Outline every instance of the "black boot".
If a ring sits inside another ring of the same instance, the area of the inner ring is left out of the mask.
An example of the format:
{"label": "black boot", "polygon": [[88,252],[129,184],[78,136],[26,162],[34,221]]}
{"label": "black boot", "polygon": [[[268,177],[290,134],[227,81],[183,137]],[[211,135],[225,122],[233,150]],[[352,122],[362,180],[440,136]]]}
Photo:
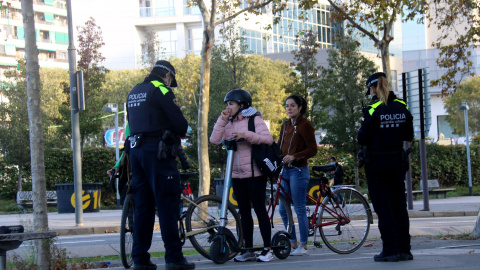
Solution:
{"label": "black boot", "polygon": [[399,259],[400,261],[404,261],[413,260],[414,258],[411,252],[409,251],[407,252],[403,252],[399,254]]}
{"label": "black boot", "polygon": [[168,270],[184,270],[195,269],[195,265],[194,263],[190,263],[185,259],[187,258],[182,258],[184,259],[179,262],[173,263],[167,263],[165,269]]}
{"label": "black boot", "polygon": [[382,252],[379,254],[374,256],[374,261],[379,262],[398,262],[399,260],[399,256],[398,254],[388,255],[384,255],[384,253]]}
{"label": "black boot", "polygon": [[156,264],[152,263],[150,260],[148,264],[134,264],[134,268],[132,269],[137,270],[156,270],[157,268]]}

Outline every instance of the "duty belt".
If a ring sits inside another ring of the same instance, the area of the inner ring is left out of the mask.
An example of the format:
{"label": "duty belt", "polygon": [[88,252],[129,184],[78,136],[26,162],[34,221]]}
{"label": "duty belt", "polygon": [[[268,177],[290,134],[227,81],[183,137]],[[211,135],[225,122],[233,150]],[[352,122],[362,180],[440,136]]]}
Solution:
{"label": "duty belt", "polygon": [[146,143],[156,143],[160,142],[161,138],[160,136],[146,136],[142,134],[135,134],[137,135],[132,135],[129,137],[130,143],[130,148],[135,148],[140,146],[141,144]]}

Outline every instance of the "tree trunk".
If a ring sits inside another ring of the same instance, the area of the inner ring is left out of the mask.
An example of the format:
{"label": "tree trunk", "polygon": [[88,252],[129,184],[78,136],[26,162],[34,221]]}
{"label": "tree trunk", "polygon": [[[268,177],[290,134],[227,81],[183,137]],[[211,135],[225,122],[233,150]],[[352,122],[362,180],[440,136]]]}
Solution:
{"label": "tree trunk", "polygon": [[476,223],[473,230],[471,234],[473,237],[478,238],[480,237],[480,210],[477,217]]}
{"label": "tree trunk", "polygon": [[382,40],[380,46],[379,46],[381,54],[382,64],[383,71],[387,76],[387,81],[390,86],[393,84],[391,84],[392,80],[391,73],[389,49],[389,43],[391,42],[384,40]]}
{"label": "tree trunk", "polygon": [[212,50],[214,43],[214,29],[207,25],[204,30],[204,35],[201,54],[201,74],[199,103],[198,122],[198,154],[200,179],[199,188],[199,192],[198,196],[209,194],[210,188],[210,170],[208,148],[209,139],[208,128],[209,99],[211,58]]}
{"label": "tree trunk", "polygon": [[[33,0],[21,0],[25,39],[26,67],[27,73],[27,107],[29,119],[29,129],[31,156],[32,190],[33,190],[33,211],[34,227],[35,231],[48,231],[48,220],[46,198],[46,188],[44,158],[44,145],[42,121],[40,107],[40,82],[38,56],[38,50],[36,44],[36,39],[34,19]],[[40,270],[45,270],[50,269],[50,245],[46,244],[47,240],[35,240],[35,260]]]}

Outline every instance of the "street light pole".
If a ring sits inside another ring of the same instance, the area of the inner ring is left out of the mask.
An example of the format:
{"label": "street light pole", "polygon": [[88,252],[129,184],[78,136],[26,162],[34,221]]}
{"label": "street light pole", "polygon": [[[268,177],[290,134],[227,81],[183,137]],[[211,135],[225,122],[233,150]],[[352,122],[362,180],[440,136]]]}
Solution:
{"label": "street light pole", "polygon": [[83,214],[82,181],[81,158],[79,116],[79,100],[78,95],[79,89],[77,89],[76,51],[74,44],[74,36],[72,18],[72,13],[71,0],[66,0],[67,8],[67,19],[69,43],[68,52],[69,67],[70,89],[71,116],[72,136],[73,160],[74,183],[75,205],[75,214],[76,226],[83,226]]}
{"label": "street light pole", "polygon": [[469,192],[469,196],[473,196],[472,186],[471,167],[470,151],[469,142],[469,137],[468,118],[468,110],[469,108],[466,102],[462,102],[462,104],[459,108],[459,110],[463,110],[464,112],[465,124],[466,142],[467,162],[468,176]]}

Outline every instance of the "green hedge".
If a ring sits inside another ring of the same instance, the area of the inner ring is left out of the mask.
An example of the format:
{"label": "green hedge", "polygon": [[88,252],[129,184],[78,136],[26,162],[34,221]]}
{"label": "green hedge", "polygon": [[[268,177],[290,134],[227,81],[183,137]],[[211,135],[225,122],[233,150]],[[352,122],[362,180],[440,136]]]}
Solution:
{"label": "green hedge", "polygon": [[[465,145],[444,146],[435,144],[426,144],[428,179],[438,179],[441,187],[468,186],[468,176]],[[82,172],[83,183],[90,183],[97,182],[102,183],[102,204],[115,204],[115,193],[107,187],[109,181],[106,171],[113,167],[115,159],[115,148],[86,148],[83,153]],[[54,190],[55,184],[60,183],[73,183],[72,149],[47,149],[45,153],[46,190]],[[330,147],[319,146],[317,155],[310,159],[310,166],[328,164],[330,156],[335,156],[339,162],[343,165],[345,173],[345,184],[355,184],[353,158],[351,154],[337,151]],[[12,166],[7,166],[0,161],[0,197],[15,199],[18,170]],[[421,179],[421,174],[419,148],[419,143],[417,142],[412,147],[413,151],[411,155],[412,177],[414,189],[419,189],[419,183]],[[472,179],[473,185],[478,185],[480,181],[480,146],[474,144],[471,148],[471,157]],[[23,185],[23,190],[31,190],[30,166],[26,167],[24,173],[24,179],[28,179]],[[198,191],[198,177],[192,177],[191,181],[195,196]],[[359,172],[360,185],[365,186],[366,182],[363,167]],[[219,176],[219,170],[212,169],[212,191],[216,190],[213,179]],[[197,166],[195,160],[192,161],[193,168]]]}
{"label": "green hedge", "polygon": [[[435,144],[426,144],[427,169],[428,179],[438,179],[440,187],[464,186],[468,186],[468,173],[467,164],[466,145],[449,145],[447,146]],[[412,178],[414,189],[419,189],[419,183],[421,179],[421,169],[419,143],[415,142],[411,156]],[[480,145],[474,145],[470,147],[470,151],[472,178],[472,184],[477,186],[480,182]]]}
{"label": "green hedge", "polygon": [[[438,179],[439,183],[441,187],[468,186],[468,176],[466,152],[466,145],[450,145],[426,144],[427,169],[428,179]],[[335,156],[339,162],[343,165],[345,173],[345,184],[355,184],[355,175],[352,155],[348,153],[343,153],[335,150],[329,147],[319,146],[317,155],[310,159],[310,166],[328,164],[330,156]],[[419,143],[416,141],[412,147],[413,152],[411,153],[412,179],[414,189],[419,189],[419,184],[421,180],[421,171],[419,147]],[[470,145],[471,166],[472,174],[472,184],[476,185],[480,184],[480,147],[478,144]],[[361,186],[366,186],[366,177],[363,167],[359,171],[359,182]]]}
{"label": "green hedge", "polygon": [[[107,205],[116,204],[115,193],[108,187],[109,179],[106,172],[114,166],[115,162],[115,149],[109,148],[85,148],[83,152],[82,169],[82,183],[102,183],[102,204]],[[46,190],[55,190],[55,184],[64,183],[74,183],[73,166],[73,154],[72,149],[47,149],[45,152],[45,166]],[[18,170],[14,167],[0,166],[0,179],[4,179],[3,185],[0,185],[0,195],[4,198],[15,198],[17,189],[16,183],[17,183]],[[32,190],[31,179],[30,164],[25,169],[23,178],[27,179],[22,185],[22,190]]]}

